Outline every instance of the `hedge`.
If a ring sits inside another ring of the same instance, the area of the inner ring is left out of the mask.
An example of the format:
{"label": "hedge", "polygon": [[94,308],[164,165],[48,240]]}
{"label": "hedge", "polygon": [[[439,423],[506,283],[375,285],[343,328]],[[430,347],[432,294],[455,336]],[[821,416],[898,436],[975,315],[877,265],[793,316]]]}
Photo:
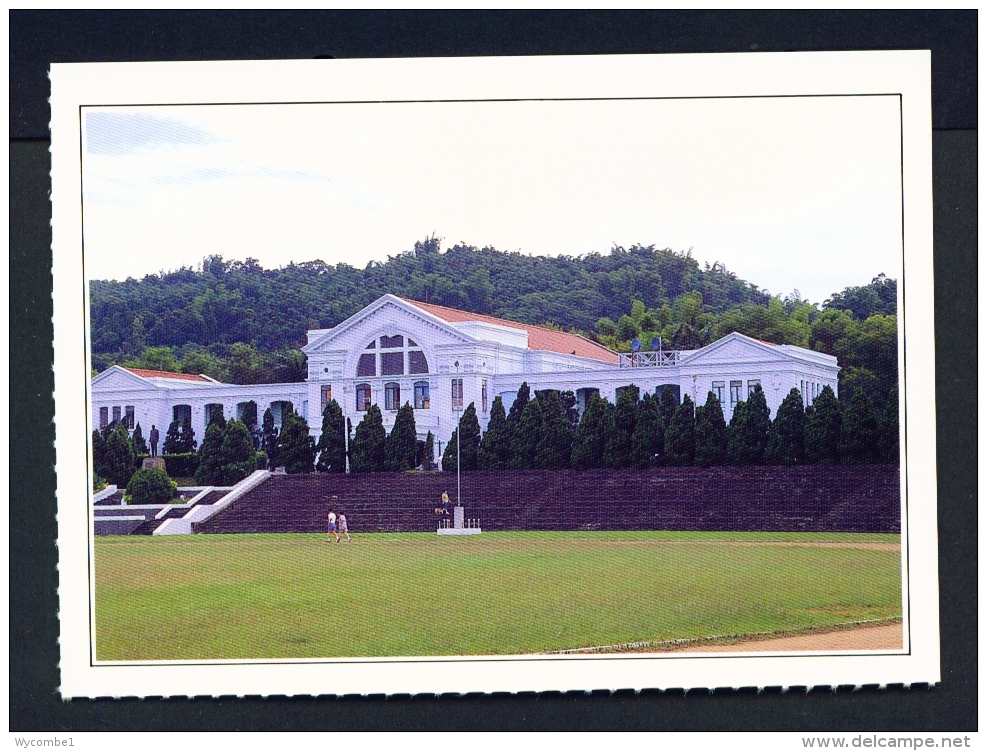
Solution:
{"label": "hedge", "polygon": [[125,493],[125,503],[130,504],[149,504],[168,503],[177,495],[177,485],[162,469],[138,469],[128,483]]}
{"label": "hedge", "polygon": [[187,453],[183,454],[163,454],[168,475],[172,477],[176,477],[187,478],[194,477],[198,466],[198,455],[195,453]]}

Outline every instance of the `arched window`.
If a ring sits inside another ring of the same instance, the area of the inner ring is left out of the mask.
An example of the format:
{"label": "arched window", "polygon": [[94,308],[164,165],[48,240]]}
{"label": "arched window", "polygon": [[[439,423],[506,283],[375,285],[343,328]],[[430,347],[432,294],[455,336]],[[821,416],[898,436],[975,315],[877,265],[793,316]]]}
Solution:
{"label": "arched window", "polygon": [[430,393],[428,381],[419,381],[414,383],[414,409],[430,409]]}
{"label": "arched window", "polygon": [[371,388],[369,384],[360,384],[356,386],[356,407],[357,411],[368,411],[371,405]]}
{"label": "arched window", "polygon": [[356,377],[397,376],[408,374],[425,374],[429,372],[427,359],[418,344],[413,340],[402,335],[385,335],[371,341],[358,359]]}
{"label": "arched window", "polygon": [[394,382],[388,382],[385,386],[385,409],[390,410],[398,410],[400,406],[400,387],[398,383]]}

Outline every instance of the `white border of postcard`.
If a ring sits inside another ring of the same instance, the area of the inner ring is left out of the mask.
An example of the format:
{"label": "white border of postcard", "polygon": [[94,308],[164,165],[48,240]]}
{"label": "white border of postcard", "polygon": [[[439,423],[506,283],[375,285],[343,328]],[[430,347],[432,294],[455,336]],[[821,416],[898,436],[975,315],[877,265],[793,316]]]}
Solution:
{"label": "white border of postcard", "polygon": [[[935,440],[933,292],[930,55],[928,51],[872,52],[217,62],[57,64],[51,70],[54,329],[61,670],[61,691],[64,697],[131,696],[388,694],[844,685],[934,683],[940,680]],[[392,659],[325,661],[177,662],[92,664],[90,655],[89,464],[86,448],[89,429],[86,300],[82,261],[80,110],[82,105],[479,99],[843,95],[852,94],[900,94],[902,117],[904,276],[900,285],[899,348],[903,412],[901,424],[908,460],[903,465],[902,547],[905,648],[901,653],[694,654]]]}

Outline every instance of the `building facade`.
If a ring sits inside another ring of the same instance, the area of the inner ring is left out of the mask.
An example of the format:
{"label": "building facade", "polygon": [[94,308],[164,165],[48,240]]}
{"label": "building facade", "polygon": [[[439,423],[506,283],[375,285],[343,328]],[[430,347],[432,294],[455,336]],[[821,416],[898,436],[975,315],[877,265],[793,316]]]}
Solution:
{"label": "building facade", "polygon": [[464,408],[473,403],[485,430],[493,400],[500,395],[508,411],[524,381],[533,392],[543,389],[572,390],[581,411],[594,391],[614,402],[620,389],[633,384],[645,393],[667,385],[701,405],[710,391],[718,395],[728,422],[735,407],[758,385],[763,389],[772,415],[793,387],[808,405],[827,384],[837,393],[837,358],[792,345],[771,345],[735,332],[701,349],[689,351],[642,351],[621,355],[581,336],[386,295],[332,329],[310,330],[304,351],[308,360],[308,378],[302,383],[246,385],[224,384],[204,376],[112,367],[94,377],[91,382],[92,428],[124,419],[131,430],[140,422],[145,435],[154,424],[163,436],[170,422],[188,417],[200,441],[212,413],[220,408],[225,417],[242,417],[250,402],[256,403],[258,422],[269,407],[278,427],[286,410],[293,409],[308,420],[313,436],[320,435],[322,408],[334,398],[355,427],[371,404],[379,405],[389,432],[400,405],[412,404],[420,439],[430,432],[435,436],[437,456],[448,441]]}

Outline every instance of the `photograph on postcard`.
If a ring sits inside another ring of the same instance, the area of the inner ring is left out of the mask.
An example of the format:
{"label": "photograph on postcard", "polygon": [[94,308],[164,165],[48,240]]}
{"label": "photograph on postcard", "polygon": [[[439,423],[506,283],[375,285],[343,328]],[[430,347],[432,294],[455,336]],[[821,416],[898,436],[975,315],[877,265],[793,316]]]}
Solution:
{"label": "photograph on postcard", "polygon": [[121,662],[622,654],[670,658],[709,653],[904,653],[909,647],[902,540],[903,463],[899,318],[903,264],[901,97],[889,95],[81,106],[81,188],[90,380],[92,643],[94,664]]}

